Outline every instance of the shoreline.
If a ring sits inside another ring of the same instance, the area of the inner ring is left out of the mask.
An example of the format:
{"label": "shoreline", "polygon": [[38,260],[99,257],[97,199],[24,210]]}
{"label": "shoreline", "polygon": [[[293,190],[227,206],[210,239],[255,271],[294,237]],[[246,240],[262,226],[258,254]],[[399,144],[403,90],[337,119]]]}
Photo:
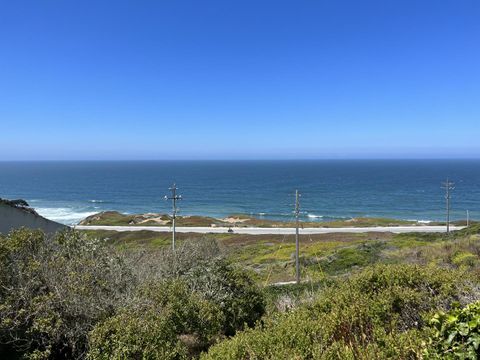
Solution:
{"label": "shoreline", "polygon": [[[190,228],[194,227],[214,229],[217,228],[230,228],[234,229],[253,228],[295,228],[295,221],[279,221],[242,215],[240,214],[235,214],[222,218],[217,218],[197,215],[176,217],[176,226]],[[147,228],[152,227],[162,227],[167,228],[172,225],[172,219],[170,215],[157,213],[135,214],[123,214],[116,211],[105,211],[87,217],[74,226],[110,226],[143,227]],[[335,228],[366,228],[389,227],[398,227],[405,226],[417,228],[424,228],[428,226],[445,226],[446,222],[403,220],[384,218],[375,218],[363,217],[343,220],[323,221],[300,221],[301,228],[318,228],[322,229]],[[462,226],[466,225],[466,220],[461,221],[453,221],[449,224],[453,226]]]}

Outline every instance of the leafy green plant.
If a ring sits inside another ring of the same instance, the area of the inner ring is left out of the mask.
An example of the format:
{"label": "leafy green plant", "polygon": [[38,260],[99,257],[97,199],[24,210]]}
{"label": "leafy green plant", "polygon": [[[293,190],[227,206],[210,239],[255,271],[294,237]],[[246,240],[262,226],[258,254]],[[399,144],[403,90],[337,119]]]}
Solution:
{"label": "leafy green plant", "polygon": [[429,340],[428,345],[424,352],[426,358],[431,359],[477,359],[480,355],[480,302],[475,302],[461,309],[458,305],[448,312],[439,311],[431,319],[429,324],[433,330],[433,333]]}

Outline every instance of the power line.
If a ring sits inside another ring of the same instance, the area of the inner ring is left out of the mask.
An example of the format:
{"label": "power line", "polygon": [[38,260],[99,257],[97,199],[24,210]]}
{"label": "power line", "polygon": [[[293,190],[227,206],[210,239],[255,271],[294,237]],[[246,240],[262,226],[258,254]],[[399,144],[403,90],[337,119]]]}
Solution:
{"label": "power line", "polygon": [[177,201],[182,200],[182,196],[181,195],[177,195],[177,193],[178,187],[177,189],[175,182],[169,189],[172,194],[169,198],[169,196],[164,196],[165,200],[172,200],[172,249],[175,250],[175,239],[176,229],[175,225],[177,210]]}
{"label": "power line", "polygon": [[448,177],[446,182],[442,183],[442,187],[445,191],[446,207],[446,229],[447,235],[450,231],[450,207],[451,193],[455,188],[454,183],[449,181]]}

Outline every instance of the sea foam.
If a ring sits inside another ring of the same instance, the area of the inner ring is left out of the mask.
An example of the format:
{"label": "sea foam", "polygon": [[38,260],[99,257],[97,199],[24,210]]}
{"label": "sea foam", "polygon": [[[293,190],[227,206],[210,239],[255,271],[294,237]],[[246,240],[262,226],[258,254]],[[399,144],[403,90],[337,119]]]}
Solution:
{"label": "sea foam", "polygon": [[97,213],[98,212],[86,211],[75,211],[74,209],[62,207],[63,208],[35,208],[36,211],[42,216],[50,220],[56,221],[68,225],[72,225],[77,223],[81,220],[89,216]]}

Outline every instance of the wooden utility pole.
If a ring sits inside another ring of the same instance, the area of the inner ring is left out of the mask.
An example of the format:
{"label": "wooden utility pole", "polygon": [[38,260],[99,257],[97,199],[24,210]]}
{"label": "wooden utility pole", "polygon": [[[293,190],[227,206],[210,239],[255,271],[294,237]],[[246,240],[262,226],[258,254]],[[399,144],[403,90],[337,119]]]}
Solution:
{"label": "wooden utility pole", "polygon": [[451,191],[455,189],[454,184],[452,181],[451,183],[447,177],[447,181],[442,184],[442,188],[446,191],[445,197],[446,201],[446,229],[447,235],[450,231],[450,209]]}
{"label": "wooden utility pole", "polygon": [[172,193],[172,197],[165,196],[165,200],[172,200],[173,209],[172,210],[172,249],[175,250],[175,244],[176,226],[175,222],[176,220],[177,206],[177,202],[178,200],[182,200],[182,196],[181,195],[177,195],[177,193],[178,187],[177,189],[175,182],[169,189]]}
{"label": "wooden utility pole", "polygon": [[296,283],[299,284],[300,282],[300,274],[299,253],[299,220],[300,204],[299,199],[300,195],[298,191],[299,190],[296,190],[295,197],[295,208],[296,230],[295,237],[296,249],[295,253],[296,273]]}

